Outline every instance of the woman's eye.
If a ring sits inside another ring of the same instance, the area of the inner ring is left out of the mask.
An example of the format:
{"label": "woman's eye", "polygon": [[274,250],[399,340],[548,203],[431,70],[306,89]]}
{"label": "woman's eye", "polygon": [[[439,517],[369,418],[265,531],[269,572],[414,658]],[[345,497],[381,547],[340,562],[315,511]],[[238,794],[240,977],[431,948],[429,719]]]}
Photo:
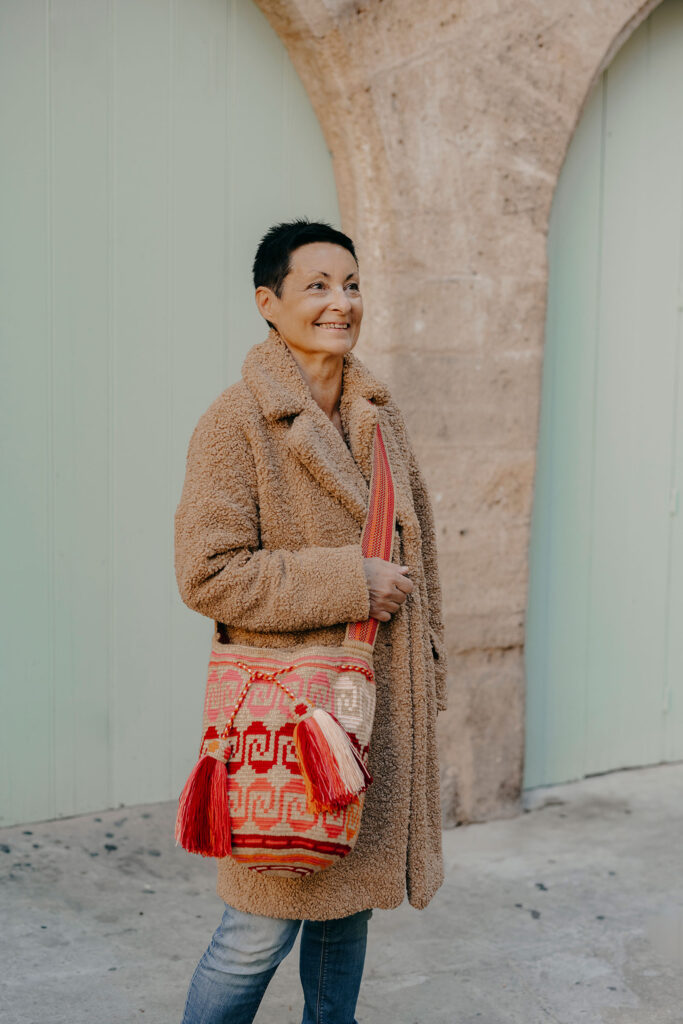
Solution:
{"label": "woman's eye", "polygon": [[359,291],[359,284],[354,282],[352,282],[347,286],[351,289],[357,292]]}
{"label": "woman's eye", "polygon": [[320,281],[316,282],[313,282],[309,287],[313,289],[314,288],[322,288],[324,287],[324,283]]}

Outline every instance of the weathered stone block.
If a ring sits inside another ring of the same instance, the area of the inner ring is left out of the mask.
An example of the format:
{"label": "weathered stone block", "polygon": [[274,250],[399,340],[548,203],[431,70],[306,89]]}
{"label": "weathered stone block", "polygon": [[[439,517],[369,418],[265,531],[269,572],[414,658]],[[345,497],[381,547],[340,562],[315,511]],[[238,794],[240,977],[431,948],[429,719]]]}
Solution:
{"label": "weathered stone block", "polygon": [[534,352],[521,359],[499,351],[483,353],[459,352],[427,354],[411,351],[396,354],[389,382],[409,424],[413,438],[418,442],[425,440],[484,447],[495,444],[503,448],[534,449],[537,435],[541,362],[540,353]]}
{"label": "weathered stone block", "polygon": [[523,660],[521,646],[481,649],[452,656],[451,667],[454,684],[448,710],[439,715],[439,739],[442,767],[444,821],[447,826],[518,814],[523,764],[524,728],[523,692]]}

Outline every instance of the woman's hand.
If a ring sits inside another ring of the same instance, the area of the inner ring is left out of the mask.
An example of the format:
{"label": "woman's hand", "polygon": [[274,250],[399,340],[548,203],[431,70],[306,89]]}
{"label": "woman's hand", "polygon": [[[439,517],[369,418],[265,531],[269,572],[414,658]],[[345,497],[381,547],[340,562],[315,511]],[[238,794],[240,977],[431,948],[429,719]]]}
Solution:
{"label": "woman's hand", "polygon": [[413,590],[414,585],[407,574],[409,570],[409,566],[398,566],[393,563],[380,558],[364,558],[364,569],[369,588],[370,600],[370,617],[382,621],[388,621]]}

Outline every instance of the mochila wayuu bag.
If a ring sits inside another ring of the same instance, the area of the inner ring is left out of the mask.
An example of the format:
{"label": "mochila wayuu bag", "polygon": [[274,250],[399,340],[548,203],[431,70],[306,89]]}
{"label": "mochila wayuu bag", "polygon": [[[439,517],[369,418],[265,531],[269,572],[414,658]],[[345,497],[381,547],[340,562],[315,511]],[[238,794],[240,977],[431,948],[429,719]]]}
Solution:
{"label": "mochila wayuu bag", "polygon": [[[202,740],[198,760],[180,796],[175,834],[177,842],[190,852],[217,857],[230,856],[254,871],[300,878],[329,867],[352,851],[359,831],[365,791],[372,780],[367,767],[375,707],[374,648],[379,621],[371,617],[365,622],[348,623],[342,646],[305,646],[294,649],[265,648],[222,643],[215,623],[204,704]],[[368,510],[361,537],[362,556],[391,560],[395,525],[395,504],[392,474],[379,424],[375,430]]]}

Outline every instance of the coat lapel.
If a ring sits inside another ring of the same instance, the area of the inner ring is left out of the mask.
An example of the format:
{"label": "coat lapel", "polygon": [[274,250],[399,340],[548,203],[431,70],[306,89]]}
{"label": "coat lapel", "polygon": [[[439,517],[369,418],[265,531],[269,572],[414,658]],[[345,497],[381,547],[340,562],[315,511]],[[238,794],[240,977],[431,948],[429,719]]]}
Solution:
{"label": "coat lapel", "polygon": [[319,484],[327,490],[348,509],[355,518],[361,522],[365,519],[368,497],[368,488],[348,448],[334,426],[318,406],[318,414],[306,407],[294,420],[287,435],[287,444],[291,451],[306,467]]}
{"label": "coat lapel", "polygon": [[371,473],[375,428],[378,421],[378,408],[379,398],[368,379],[369,373],[357,360],[345,361],[344,380],[340,408],[342,422],[354,461],[362,476],[366,485],[366,495]]}
{"label": "coat lapel", "polygon": [[346,444],[335,427],[315,401],[288,348],[276,331],[271,330],[266,340],[249,351],[242,368],[243,379],[258,401],[266,419],[270,421],[291,420],[285,436],[287,446],[323,488],[330,492],[361,524],[366,520],[375,426],[378,417],[377,406],[385,403],[389,396],[387,390],[351,352],[345,357],[340,414],[350,447]]}

